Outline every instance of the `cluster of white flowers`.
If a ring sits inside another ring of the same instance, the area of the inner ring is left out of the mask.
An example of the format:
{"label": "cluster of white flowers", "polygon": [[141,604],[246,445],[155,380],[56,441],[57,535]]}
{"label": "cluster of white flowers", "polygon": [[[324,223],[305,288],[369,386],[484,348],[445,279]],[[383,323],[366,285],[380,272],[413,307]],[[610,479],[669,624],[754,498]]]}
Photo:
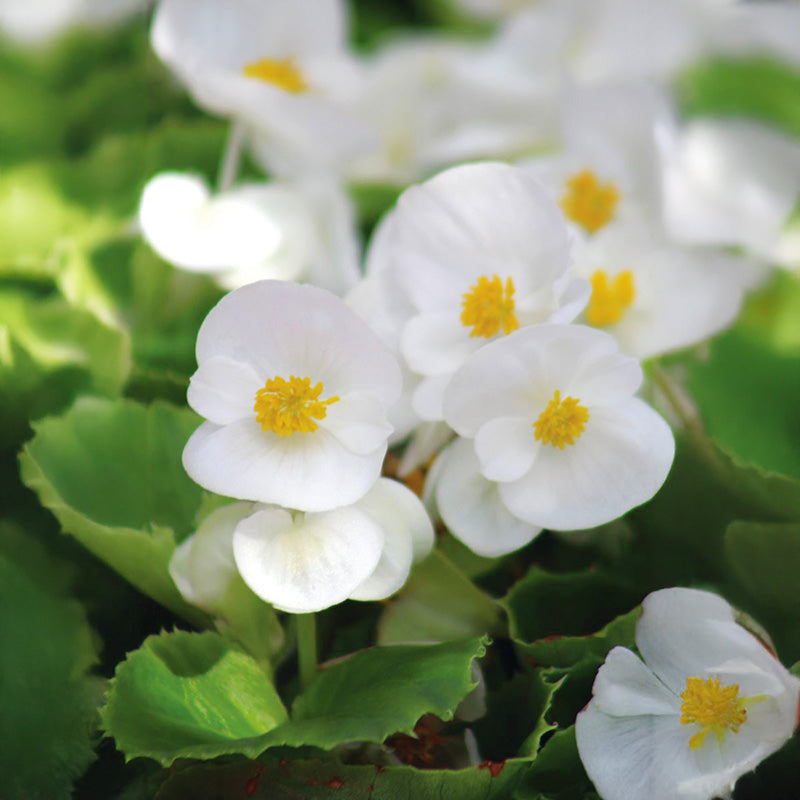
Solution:
{"label": "cluster of white flowers", "polygon": [[[465,11],[503,22],[485,42],[428,37],[393,42],[361,57],[348,47],[344,0],[159,0],[152,27],[153,48],[203,109],[232,121],[230,139],[216,190],[195,174],[155,175],[142,196],[139,219],[144,237],[163,258],[180,268],[213,274],[227,293],[200,328],[188,403],[205,419],[186,446],[183,465],[198,485],[236,501],[213,512],[175,553],[170,571],[185,597],[215,614],[235,577],[279,610],[307,614],[349,599],[376,600],[394,594],[434,544],[430,512],[475,553],[502,556],[530,542],[543,529],[573,532],[610,522],[654,496],[668,475],[674,456],[674,435],[660,415],[636,395],[644,378],[639,361],[699,343],[734,322],[746,291],[762,280],[770,264],[800,264],[800,248],[784,227],[800,191],[800,147],[755,122],[679,120],[668,82],[688,60],[710,52],[786,52],[784,25],[794,10],[719,2],[640,0],[462,0]],[[578,741],[590,775],[604,797],[706,798],[723,790],[786,739],[798,683],[734,621],[727,603],[689,591],[681,632],[668,629],[678,594],[654,595],[646,604],[637,642],[654,675],[628,651],[614,650],[597,678],[594,700],[578,721]],[[369,241],[362,275],[360,241],[347,184],[391,181],[402,192]],[[400,476],[425,464],[427,506],[403,484],[380,476],[388,446],[402,445]],[[268,182],[237,183],[239,156],[245,146],[272,177]],[[675,752],[681,768],[669,773],[654,754],[663,738]],[[734,749],[710,752],[707,733],[721,743],[740,730]],[[715,643],[680,648],[679,633],[703,643],[707,628]]]}
{"label": "cluster of white flowers", "polygon": [[413,561],[425,556],[433,544],[433,527],[418,497],[399,482],[379,478],[391,429],[386,413],[401,392],[399,364],[378,338],[338,297],[321,288],[284,281],[262,281],[239,288],[222,299],[204,321],[196,340],[198,368],[190,383],[189,404],[207,420],[191,437],[182,455],[185,469],[196,482],[217,494],[251,502],[226,507],[209,517],[198,532],[177,551],[172,563],[173,577],[189,599],[207,598],[205,606],[214,611],[215,598],[224,596],[233,564],[252,591],[277,608],[294,613],[316,612],[349,598],[371,601],[391,595],[405,582]]}

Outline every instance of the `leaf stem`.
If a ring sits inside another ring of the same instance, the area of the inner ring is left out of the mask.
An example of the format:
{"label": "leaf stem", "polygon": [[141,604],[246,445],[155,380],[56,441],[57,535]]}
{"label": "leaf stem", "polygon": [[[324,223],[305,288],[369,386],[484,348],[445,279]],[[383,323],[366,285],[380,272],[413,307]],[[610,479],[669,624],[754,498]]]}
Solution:
{"label": "leaf stem", "polygon": [[315,677],[318,664],[317,655],[316,619],[314,613],[300,614],[296,616],[297,632],[298,656],[300,681],[302,689],[306,689]]}
{"label": "leaf stem", "polygon": [[231,125],[220,168],[217,188],[218,192],[228,191],[233,185],[239,173],[242,149],[244,142],[245,132],[243,123],[239,120],[234,120]]}

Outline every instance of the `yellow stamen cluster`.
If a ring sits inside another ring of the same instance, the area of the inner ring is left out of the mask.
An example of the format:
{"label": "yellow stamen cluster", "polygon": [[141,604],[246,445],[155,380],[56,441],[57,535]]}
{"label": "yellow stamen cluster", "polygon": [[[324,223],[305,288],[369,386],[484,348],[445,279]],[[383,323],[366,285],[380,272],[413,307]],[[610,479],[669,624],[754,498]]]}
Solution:
{"label": "yellow stamen cluster", "polygon": [[314,420],[324,419],[327,414],[327,406],[338,401],[340,397],[334,397],[323,400],[319,399],[324,389],[320,381],[313,387],[309,377],[301,378],[291,375],[288,381],[281,377],[272,378],[266,381],[265,386],[256,392],[254,409],[257,421],[265,432],[272,432],[282,437],[297,433],[310,433],[317,430],[318,426]]}
{"label": "yellow stamen cluster", "polygon": [[698,724],[703,728],[689,739],[689,744],[692,749],[699,749],[709,732],[713,732],[719,741],[723,740],[726,730],[730,729],[733,733],[737,733],[741,725],[746,721],[747,712],[743,705],[751,698],[738,698],[739,686],[735,684],[728,686],[721,686],[718,678],[703,679],[695,677],[689,677],[684,691],[680,696],[683,701],[681,708],[681,724]]}
{"label": "yellow stamen cluster", "polygon": [[481,336],[487,338],[494,336],[502,329],[505,335],[519,328],[519,323],[515,314],[514,285],[512,278],[508,277],[504,288],[501,278],[496,274],[490,279],[484,276],[463,295],[460,320],[465,327],[472,327],[471,337]]}
{"label": "yellow stamen cluster", "polygon": [[591,170],[584,170],[567,179],[566,190],[560,201],[561,208],[568,218],[581,226],[589,233],[593,233],[605,226],[613,218],[619,198],[619,191],[613,183],[601,183]]}
{"label": "yellow stamen cluster", "polygon": [[589,418],[589,413],[587,408],[579,404],[579,400],[568,396],[561,400],[560,391],[556,390],[552,399],[545,410],[541,413],[533,426],[535,439],[563,450],[566,445],[574,445],[576,439],[580,437]]}
{"label": "yellow stamen cluster", "polygon": [[279,59],[263,58],[245,65],[242,71],[245,76],[258,79],[291,93],[297,94],[305,92],[309,88],[300,70],[291,58]]}
{"label": "yellow stamen cluster", "polygon": [[635,299],[635,291],[632,272],[627,270],[617,274],[612,281],[604,270],[598,270],[593,273],[590,279],[592,290],[590,301],[585,313],[586,319],[589,324],[598,327],[606,326],[618,323]]}

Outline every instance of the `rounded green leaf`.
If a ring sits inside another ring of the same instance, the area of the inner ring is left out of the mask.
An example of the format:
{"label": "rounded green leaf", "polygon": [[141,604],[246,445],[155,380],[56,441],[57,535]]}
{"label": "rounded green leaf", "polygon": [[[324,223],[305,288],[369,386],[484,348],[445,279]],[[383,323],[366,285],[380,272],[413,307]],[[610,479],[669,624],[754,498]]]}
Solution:
{"label": "rounded green leaf", "polygon": [[412,734],[416,722],[425,714],[433,714],[445,720],[451,719],[458,705],[475,687],[470,666],[473,660],[484,655],[489,639],[483,637],[435,645],[401,645],[364,650],[322,671],[293,705],[291,720],[254,743],[253,755],[275,745],[331,747],[341,744],[364,741],[381,743],[392,733]]}
{"label": "rounded green leaf", "polygon": [[127,758],[149,756],[168,766],[177,758],[212,758],[220,755],[251,752],[248,741],[267,732],[286,719],[286,712],[271,682],[253,659],[229,645],[217,634],[175,632],[149,637],[140,649],[130,654],[117,668],[102,714],[104,728]]}
{"label": "rounded green leaf", "polygon": [[199,420],[191,411],[161,403],[145,406],[129,401],[82,398],[62,417],[45,419],[34,425],[35,435],[20,455],[22,481],[37,493],[41,503],[55,514],[64,529],[144,593],[189,619],[201,621],[204,616],[183,601],[168,573],[168,564],[176,545],[194,530],[196,517],[204,492],[188,478],[181,464],[182,447]]}

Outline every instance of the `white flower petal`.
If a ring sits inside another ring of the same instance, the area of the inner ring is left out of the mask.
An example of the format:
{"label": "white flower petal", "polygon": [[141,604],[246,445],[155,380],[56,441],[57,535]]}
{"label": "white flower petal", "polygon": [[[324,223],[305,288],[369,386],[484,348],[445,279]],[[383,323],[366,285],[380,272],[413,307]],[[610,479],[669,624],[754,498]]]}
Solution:
{"label": "white flower petal", "polygon": [[470,441],[458,438],[440,455],[435,472],[435,495],[438,511],[450,532],[477,554],[488,557],[494,557],[507,554],[527,545],[542,529],[524,522],[511,515],[498,495],[497,484],[489,481],[480,474],[478,461]]}
{"label": "white flower petal", "polygon": [[376,600],[386,598],[400,589],[407,579],[413,561],[419,561],[427,555],[433,547],[434,533],[431,521],[420,499],[410,490],[400,483],[386,479],[379,479],[374,488],[355,506],[374,520],[382,529],[384,536],[384,545],[380,560],[373,573],[349,595],[354,600]]}
{"label": "white flower petal", "polygon": [[[677,695],[684,691],[687,677],[709,674],[720,675],[731,669],[735,672],[737,663],[744,659],[756,668],[760,675],[751,674],[749,680],[739,679],[744,693],[751,694],[766,692],[773,694],[782,687],[800,686],[800,681],[790,675],[760,641],[735,622],[732,608],[725,600],[711,593],[692,589],[675,588],[658,591],[648,595],[643,604],[643,613],[637,625],[637,646],[650,667]],[[760,684],[753,684],[752,680],[760,680]]]}
{"label": "white flower petal", "polygon": [[[392,223],[392,240],[398,281],[420,312],[460,308],[462,296],[480,276],[514,275],[515,283],[524,279],[533,289],[556,279],[568,266],[568,243],[566,227],[557,208],[541,185],[522,170],[501,163],[477,163],[448,169],[420,186],[411,187],[399,199]],[[524,292],[523,285],[517,285],[517,292]]]}
{"label": "white flower petal", "polygon": [[358,391],[377,397],[388,407],[397,400],[401,391],[402,379],[397,361],[364,322],[338,298],[326,290],[280,281],[260,281],[226,295],[209,313],[199,331],[196,349],[199,364],[214,356],[222,356],[248,364],[266,380],[277,375],[287,379],[292,375],[323,382],[326,396],[341,396]]}
{"label": "white flower petal", "polygon": [[330,433],[322,428],[312,433],[297,433],[283,437],[262,430],[254,418],[220,427],[208,422],[201,425],[190,438],[183,452],[183,465],[191,478],[205,488],[219,494],[240,499],[256,500],[309,511],[319,511],[351,504],[361,498],[378,479],[386,449],[385,443],[372,454],[359,455],[346,448]]}
{"label": "white flower petal", "polygon": [[577,716],[576,735],[579,754],[589,776],[604,800],[627,800],[650,797],[662,800],[707,800],[717,794],[724,794],[733,781],[725,774],[704,776],[700,774],[692,751],[688,744],[689,733],[680,724],[680,713],[669,716],[640,715],[629,717],[616,717],[604,714],[593,702]]}
{"label": "white flower petal", "polygon": [[480,337],[470,337],[468,328],[463,325],[458,316],[450,311],[425,314],[412,318],[403,329],[401,344],[403,354],[412,370],[423,375],[433,376],[451,374],[462,364],[467,357],[485,343],[487,339]]}
{"label": "white flower petal", "polygon": [[213,613],[220,610],[231,583],[238,575],[233,555],[232,544],[233,531],[241,520],[253,513],[254,503],[234,503],[216,509],[203,520],[197,531],[176,549],[169,565],[170,574],[184,597],[192,603]]}
{"label": "white flower petal", "polygon": [[529,418],[521,417],[499,417],[488,422],[479,428],[474,441],[475,451],[480,463],[480,471],[488,480],[500,482],[514,481],[526,474],[531,467],[541,446],[535,438],[533,426]]}
{"label": "white flower petal", "polygon": [[139,219],[145,239],[162,258],[177,266],[196,271],[216,271],[236,267],[253,267],[266,261],[276,251],[281,239],[281,232],[276,223],[258,201],[258,196],[232,192],[212,197],[204,180],[198,176],[179,173],[162,173],[149,181],[143,193],[139,210]]}
{"label": "white flower petal", "polygon": [[295,613],[308,613],[318,611],[343,601],[376,568],[384,541],[381,530],[368,516],[354,508],[350,507],[317,514],[301,515],[293,519],[292,514],[284,509],[267,509],[257,512],[239,523],[233,535],[233,550],[237,566],[245,582],[259,596],[277,608]]}
{"label": "white flower petal", "polygon": [[631,651],[623,647],[615,647],[609,652],[603,665],[598,672],[593,687],[594,704],[600,710],[607,714],[618,717],[629,716],[675,714],[680,712],[680,702],[678,696],[664,685],[644,662]]}
{"label": "white flower petal", "polygon": [[217,355],[202,362],[191,378],[187,396],[189,405],[199,414],[217,425],[224,425],[242,419],[254,416],[254,405],[256,393],[262,386],[264,382],[248,364]]}
{"label": "white flower petal", "polygon": [[443,419],[444,413],[443,406],[445,391],[450,381],[450,375],[423,378],[414,390],[411,399],[412,407],[422,420],[429,421],[438,421]]}
{"label": "white flower petal", "polygon": [[327,407],[327,416],[319,421],[319,426],[330,432],[342,444],[353,453],[364,455],[372,453],[384,446],[392,431],[392,426],[387,422],[384,407],[376,398],[362,394],[349,394]]}
{"label": "white flower petal", "polygon": [[562,450],[550,445],[542,446],[531,470],[517,482],[500,484],[499,491],[504,503],[513,514],[531,524],[558,530],[573,530],[594,527],[617,518],[632,508],[651,498],[664,482],[674,458],[674,439],[668,424],[641,400],[631,398],[618,406],[592,408],[585,430],[575,442]]}
{"label": "white flower petal", "polygon": [[443,422],[424,422],[418,425],[410,441],[407,445],[397,469],[398,476],[404,478],[416,469],[425,464],[436,455],[453,436],[451,428]]}

